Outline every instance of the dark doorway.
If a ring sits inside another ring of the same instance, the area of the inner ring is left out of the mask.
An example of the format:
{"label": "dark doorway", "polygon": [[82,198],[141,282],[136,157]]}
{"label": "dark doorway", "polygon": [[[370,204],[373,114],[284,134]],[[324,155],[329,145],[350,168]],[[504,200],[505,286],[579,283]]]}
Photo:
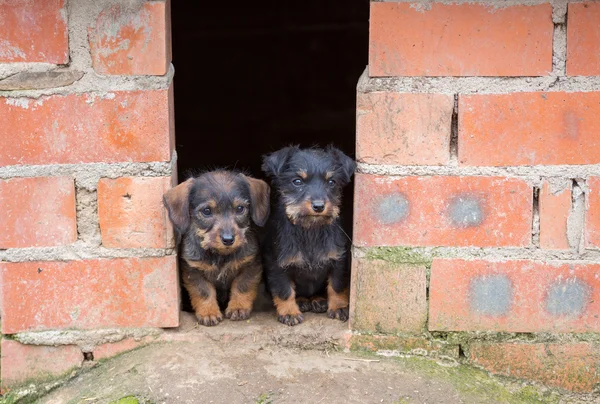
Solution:
{"label": "dark doorway", "polygon": [[[334,144],[354,158],[356,83],[367,64],[369,0],[324,0],[280,1],[232,2],[173,1],[171,5],[175,74],[175,105],[178,164],[180,180],[197,171],[219,167],[242,169],[261,179],[261,155],[291,144],[305,146]],[[343,208],[347,231],[351,231],[352,188],[345,189],[346,201]]]}

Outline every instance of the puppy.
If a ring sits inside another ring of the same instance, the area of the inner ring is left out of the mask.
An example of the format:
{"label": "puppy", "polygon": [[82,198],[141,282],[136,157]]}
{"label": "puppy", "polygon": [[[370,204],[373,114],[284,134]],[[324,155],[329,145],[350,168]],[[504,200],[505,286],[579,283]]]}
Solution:
{"label": "puppy", "polygon": [[164,201],[169,217],[181,239],[181,258],[180,263],[182,282],[188,293],[198,321],[205,326],[214,326],[223,320],[221,309],[225,308],[225,317],[235,321],[249,318],[261,279],[262,269],[258,238],[253,225],[264,226],[270,211],[269,200],[271,188],[263,181],[229,171],[212,171],[188,180],[168,191],[164,196]]}
{"label": "puppy", "polygon": [[349,183],[356,166],[354,161],[336,148],[320,149],[300,149],[296,147],[287,147],[264,157],[262,169],[272,180],[271,184],[277,191],[269,220],[263,247],[263,259],[268,289],[272,296],[280,322],[292,326],[303,322],[302,312],[310,311],[318,313],[327,311],[329,317],[344,321],[348,320],[349,286],[349,271],[347,259],[347,238],[339,224],[340,205],[343,187]]}

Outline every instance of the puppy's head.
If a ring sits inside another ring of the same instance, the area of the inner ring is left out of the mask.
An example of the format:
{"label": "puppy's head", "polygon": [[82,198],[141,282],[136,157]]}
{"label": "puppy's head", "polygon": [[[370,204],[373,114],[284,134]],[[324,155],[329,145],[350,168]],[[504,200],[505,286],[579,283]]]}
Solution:
{"label": "puppy's head", "polygon": [[205,173],[196,178],[192,178],[170,190],[164,196],[164,203],[168,211],[169,217],[178,233],[197,237],[202,248],[223,255],[229,255],[247,243],[246,232],[250,228],[252,220],[257,226],[264,226],[269,214],[269,202],[270,188],[265,182],[241,174],[228,171],[215,171]]}
{"label": "puppy's head", "polygon": [[339,216],[342,192],[342,188],[350,181],[356,167],[355,162],[338,149],[331,147],[324,149],[300,149],[296,147],[287,147],[264,157],[262,169],[272,178],[272,182],[281,195],[286,214],[292,223],[304,227],[309,227],[330,224]]}

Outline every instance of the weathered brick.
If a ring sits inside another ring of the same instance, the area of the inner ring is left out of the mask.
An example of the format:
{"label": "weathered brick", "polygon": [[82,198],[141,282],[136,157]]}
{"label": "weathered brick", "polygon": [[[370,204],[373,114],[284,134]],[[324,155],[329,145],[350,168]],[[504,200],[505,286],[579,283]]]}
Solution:
{"label": "weathered brick", "polygon": [[172,187],[172,179],[168,177],[124,177],[115,179],[100,179],[98,186],[98,214],[103,246],[110,248],[168,248],[174,246],[173,231],[162,201],[164,193]]}
{"label": "weathered brick", "polygon": [[171,58],[171,49],[169,4],[165,1],[144,2],[137,10],[129,10],[120,5],[115,5],[104,10],[98,17],[95,27],[89,29],[89,38],[94,70],[100,74],[113,75],[163,75],[167,73]]}
{"label": "weathered brick", "polygon": [[571,76],[600,76],[600,3],[592,2],[585,3],[569,3],[568,8],[567,39],[567,74]]}
{"label": "weathered brick", "polygon": [[37,100],[0,98],[0,114],[2,121],[0,128],[0,165],[89,163],[94,162],[136,162],[169,161],[171,157],[171,113],[169,108],[172,92],[166,90],[122,91],[109,93],[102,97],[91,94],[54,95],[41,98]]}
{"label": "weathered brick", "polygon": [[422,246],[527,246],[531,244],[531,231],[533,192],[532,187],[520,179],[497,177],[389,177],[357,174],[355,184],[354,225],[354,243],[359,246],[395,246],[399,245]]}
{"label": "weathered brick", "polygon": [[600,124],[597,118],[600,113],[600,92],[570,93],[558,92],[533,93],[489,94],[459,96],[459,118],[458,151],[460,164],[471,166],[495,166],[593,164],[600,163]]}
{"label": "weathered brick", "polygon": [[101,360],[109,358],[114,356],[134,349],[144,345],[150,342],[150,338],[145,338],[138,340],[132,338],[128,338],[117,342],[103,344],[94,348],[93,352],[94,360]]}
{"label": "weathered brick", "polygon": [[68,36],[65,4],[65,0],[13,0],[0,2],[0,63],[23,62],[39,62],[55,64],[65,64],[69,62]]}
{"label": "weathered brick", "polygon": [[567,223],[571,209],[572,201],[572,196],[570,184],[565,184],[555,191],[548,181],[544,181],[539,196],[540,234],[540,244],[541,248],[554,250],[569,249],[569,242],[567,236]]}
{"label": "weathered brick", "polygon": [[0,180],[0,248],[13,248],[66,245],[76,241],[77,237],[74,179],[65,177],[39,177],[37,178],[17,178],[6,180]]}
{"label": "weathered brick", "polygon": [[1,379],[4,387],[19,384],[29,380],[41,379],[53,376],[58,376],[76,367],[80,367],[83,360],[83,355],[80,349],[76,346],[72,345],[54,347],[50,346],[25,345],[16,341],[5,339],[1,339]]}
{"label": "weathered brick", "polygon": [[175,255],[157,258],[103,259],[60,262],[44,262],[0,263],[0,276],[2,319],[2,331],[7,334],[27,331],[70,328],[85,329],[119,327],[174,327],[178,325],[179,304],[178,297],[178,282]]}
{"label": "weathered brick", "polygon": [[434,259],[431,271],[429,330],[453,331],[557,332],[600,332],[600,280],[599,276],[600,264],[591,264],[552,262],[548,263],[521,260],[498,262],[478,260]]}
{"label": "weathered brick", "polygon": [[589,194],[587,199],[587,203],[585,233],[585,239],[587,247],[593,247],[600,248],[600,177],[590,177],[587,183],[589,190]]}
{"label": "weathered brick", "polygon": [[366,351],[370,352],[387,351],[395,351],[399,353],[410,354],[434,357],[445,356],[455,358],[459,358],[459,346],[456,344],[447,343],[439,341],[433,341],[422,337],[401,335],[388,335],[358,334],[354,333],[349,336],[345,347],[354,351]]}
{"label": "weathered brick", "polygon": [[449,148],[451,133],[451,125],[454,102],[452,95],[433,94],[381,93],[359,93],[357,103],[357,131],[356,146],[357,160],[367,163],[377,164],[424,165],[443,165],[448,163],[450,158]]}
{"label": "weathered brick", "polygon": [[470,346],[470,357],[471,361],[496,374],[537,381],[545,384],[578,392],[591,392],[600,381],[600,347],[590,343],[533,344],[523,343],[475,343]]}
{"label": "weathered brick", "polygon": [[380,260],[368,260],[360,258],[354,258],[352,263],[351,312],[351,328],[357,330],[392,333],[403,332],[419,332],[424,329],[427,318],[426,277],[426,270],[425,265],[418,265],[396,264]]}
{"label": "weathered brick", "polygon": [[552,69],[552,45],[553,37],[552,6],[548,4],[497,8],[492,5],[470,4],[429,4],[421,9],[410,3],[386,2],[372,2],[370,21],[369,71],[371,77],[386,76],[539,76],[548,74]]}

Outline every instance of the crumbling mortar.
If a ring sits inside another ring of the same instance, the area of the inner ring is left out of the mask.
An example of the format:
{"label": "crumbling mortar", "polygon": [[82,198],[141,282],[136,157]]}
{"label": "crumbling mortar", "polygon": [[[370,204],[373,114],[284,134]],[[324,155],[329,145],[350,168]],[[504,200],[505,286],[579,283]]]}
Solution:
{"label": "crumbling mortar", "polygon": [[533,189],[533,204],[532,215],[533,219],[532,224],[532,243],[534,247],[539,248],[540,246],[540,208],[539,204],[540,188],[535,186]]}
{"label": "crumbling mortar", "polygon": [[553,70],[552,74],[560,79],[549,88],[555,88],[560,81],[563,80],[566,75],[567,42],[567,36],[566,23],[554,23],[553,40]]}
{"label": "crumbling mortar", "polygon": [[172,63],[166,76],[101,76],[94,73],[85,73],[83,77],[69,86],[42,89],[26,90],[0,91],[0,97],[20,98],[31,99],[39,99],[47,96],[80,94],[93,94],[103,97],[111,93],[122,91],[151,90],[161,90],[168,89],[171,85],[174,74],[174,68]]}
{"label": "crumbling mortar", "polygon": [[589,77],[577,76],[559,77],[552,75],[537,77],[376,77],[372,78],[368,77],[368,67],[359,80],[357,87],[358,93],[384,92],[448,94],[508,94],[518,92],[586,92],[600,91],[600,77]]}
{"label": "crumbling mortar", "polygon": [[34,247],[14,249],[7,249],[0,252],[0,262],[21,262],[44,261],[68,261],[90,259],[138,258],[157,258],[176,254],[176,250],[172,248],[163,249],[141,248],[135,248],[112,249],[95,245],[90,245],[84,241],[80,240],[67,246],[51,247]]}
{"label": "crumbling mortar", "polygon": [[450,346],[453,345],[460,345],[468,356],[470,346],[474,343],[517,343],[540,344],[561,344],[584,343],[600,344],[600,333],[554,333],[542,332],[538,333],[522,332],[469,331],[425,331],[419,334],[409,333],[388,333],[361,331],[352,331],[352,335],[360,336],[361,335],[376,336],[378,335],[402,338],[422,338],[426,340]]}
{"label": "crumbling mortar", "polygon": [[79,187],[76,180],[76,208],[77,228],[78,240],[91,247],[96,246],[100,246],[101,242],[101,237],[98,216],[98,200],[97,191],[90,191],[84,188]]}
{"label": "crumbling mortar", "polygon": [[586,194],[588,193],[587,186],[585,180],[576,178],[572,182],[572,203],[567,222],[567,237],[571,251],[575,254],[580,255],[585,254],[585,239],[584,235],[585,229]]}
{"label": "crumbling mortar", "polygon": [[410,3],[420,11],[427,11],[429,6],[433,4],[479,4],[486,5],[494,9],[501,9],[519,5],[537,5],[550,3],[553,7],[553,21],[560,21],[562,10],[566,10],[566,5],[568,2],[573,3],[577,3],[589,1],[590,0],[371,0],[371,2],[385,2],[406,3]]}
{"label": "crumbling mortar", "polygon": [[5,166],[0,167],[0,179],[5,179],[21,177],[71,176],[75,178],[78,187],[87,191],[96,191],[99,178],[117,178],[127,176],[158,177],[170,177],[176,168],[177,155],[174,150],[170,162],[127,163],[103,163],[69,164],[31,165]]}
{"label": "crumbling mortar", "polygon": [[156,337],[165,332],[159,328],[113,328],[111,329],[79,330],[59,330],[30,332],[26,332],[10,335],[13,339],[23,344],[32,345],[58,346],[65,345],[76,345],[81,348],[82,352],[93,352],[96,347],[108,343],[115,343],[129,338],[140,341],[146,337]]}
{"label": "crumbling mortar", "polygon": [[586,250],[582,253],[566,250],[545,250],[533,247],[527,248],[463,247],[408,247],[404,246],[392,247],[361,247],[353,246],[353,257],[374,260],[378,259],[396,263],[419,265],[424,265],[429,269],[434,258],[440,258],[474,260],[483,259],[494,262],[504,262],[510,260],[520,260],[537,261],[556,266],[567,264],[577,265],[600,264],[600,250]]}
{"label": "crumbling mortar", "polygon": [[422,177],[431,176],[498,176],[523,179],[533,186],[539,186],[541,183],[541,178],[561,178],[567,180],[573,178],[587,178],[591,176],[600,176],[600,164],[570,166],[566,165],[544,166],[519,166],[497,167],[485,167],[461,166],[457,167],[447,166],[412,166],[390,165],[375,165],[358,161],[357,173],[376,175],[401,176],[418,176]]}
{"label": "crumbling mortar", "polygon": [[450,157],[449,166],[454,167],[458,167],[458,118],[459,120],[458,112],[459,104],[458,99],[459,95],[454,93],[454,106],[452,115],[451,120],[451,127],[450,150]]}

